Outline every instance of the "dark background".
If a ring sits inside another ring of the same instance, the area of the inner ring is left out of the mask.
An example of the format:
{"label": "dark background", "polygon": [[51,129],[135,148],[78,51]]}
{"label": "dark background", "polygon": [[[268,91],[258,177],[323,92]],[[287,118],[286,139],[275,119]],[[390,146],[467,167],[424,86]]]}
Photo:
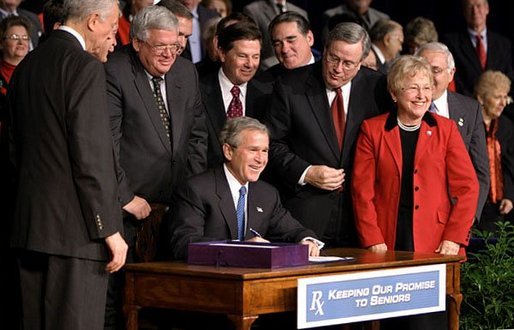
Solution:
{"label": "dark background", "polygon": [[[452,32],[457,30],[465,25],[460,6],[461,0],[373,0],[372,7],[388,14],[394,20],[405,26],[406,23],[414,17],[421,16],[431,19],[435,24],[440,36],[448,32]],[[489,0],[490,12],[488,18],[488,28],[506,36],[514,41],[514,29],[508,26],[514,26],[514,1],[508,0]],[[293,3],[307,10],[317,40],[319,41],[320,32],[323,26],[322,17],[323,12],[340,4],[343,0],[287,0],[291,3]],[[37,13],[41,11],[42,7],[46,0],[25,0],[22,4],[22,6]],[[234,10],[240,10],[247,4],[254,0],[232,0]],[[317,47],[321,48],[319,43],[316,43]]]}

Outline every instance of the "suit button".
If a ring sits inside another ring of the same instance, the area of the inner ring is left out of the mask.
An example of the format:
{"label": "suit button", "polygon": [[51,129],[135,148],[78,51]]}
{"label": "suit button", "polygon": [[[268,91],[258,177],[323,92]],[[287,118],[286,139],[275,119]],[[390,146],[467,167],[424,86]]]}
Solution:
{"label": "suit button", "polygon": [[419,205],[415,205],[414,209],[417,210],[419,209]]}
{"label": "suit button", "polygon": [[417,191],[419,190],[419,187],[417,185],[414,190]]}

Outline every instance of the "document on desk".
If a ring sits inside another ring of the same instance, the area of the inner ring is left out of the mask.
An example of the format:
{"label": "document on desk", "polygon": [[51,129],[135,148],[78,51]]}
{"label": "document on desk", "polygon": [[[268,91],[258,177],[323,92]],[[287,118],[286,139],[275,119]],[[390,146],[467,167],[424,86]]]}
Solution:
{"label": "document on desk", "polygon": [[310,256],[309,258],[309,262],[318,263],[328,262],[343,261],[351,261],[356,259],[353,257],[349,257],[329,256],[320,256],[316,257]]}

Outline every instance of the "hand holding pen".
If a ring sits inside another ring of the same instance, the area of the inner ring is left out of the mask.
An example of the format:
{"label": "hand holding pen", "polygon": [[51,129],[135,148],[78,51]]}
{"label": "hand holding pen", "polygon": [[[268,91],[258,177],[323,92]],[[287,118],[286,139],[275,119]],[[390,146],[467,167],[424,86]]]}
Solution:
{"label": "hand holding pen", "polygon": [[248,241],[255,242],[262,242],[269,243],[269,241],[263,238],[261,234],[259,232],[252,228],[249,228],[249,230],[254,236],[253,238],[249,239],[248,240]]}

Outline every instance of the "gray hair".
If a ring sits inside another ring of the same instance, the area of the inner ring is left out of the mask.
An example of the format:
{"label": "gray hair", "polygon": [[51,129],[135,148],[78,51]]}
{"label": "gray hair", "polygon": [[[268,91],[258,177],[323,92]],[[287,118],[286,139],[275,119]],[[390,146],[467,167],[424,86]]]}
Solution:
{"label": "gray hair", "polygon": [[245,130],[252,130],[261,131],[269,136],[269,132],[267,127],[256,119],[249,117],[239,117],[233,118],[227,120],[224,126],[219,135],[219,141],[222,147],[225,143],[233,147],[237,147],[241,144],[241,139],[240,134]]}
{"label": "gray hair", "polygon": [[448,70],[450,71],[454,69],[455,67],[455,61],[453,56],[449,49],[445,44],[438,42],[430,42],[432,43],[427,43],[423,45],[418,48],[415,54],[416,56],[420,56],[421,53],[425,51],[430,51],[435,52],[442,53],[446,55],[447,59]]}
{"label": "gray hair", "polygon": [[326,43],[325,49],[329,48],[333,41],[343,41],[350,44],[355,44],[361,42],[363,51],[362,55],[361,60],[364,60],[368,55],[371,48],[371,43],[370,38],[368,34],[364,28],[360,25],[352,22],[344,22],[337,25],[329,32],[328,39]]}
{"label": "gray hair", "polygon": [[105,20],[110,13],[113,6],[114,5],[118,6],[118,0],[63,0],[63,9],[64,17],[66,17],[66,20],[75,21],[81,21],[85,19],[90,15],[94,13],[98,13],[101,19]]}
{"label": "gray hair", "polygon": [[188,20],[192,20],[194,17],[193,15],[186,6],[176,0],[162,0],[156,5],[164,7],[170,11],[177,17],[179,17],[184,18]]}
{"label": "gray hair", "polygon": [[130,35],[132,39],[137,39],[142,41],[146,41],[148,36],[148,31],[156,29],[170,31],[178,31],[178,20],[173,13],[164,7],[160,6],[149,6],[142,9],[133,19],[131,25]]}
{"label": "gray hair", "polygon": [[386,35],[397,30],[402,30],[402,26],[398,23],[392,20],[387,19],[383,19],[378,21],[377,21],[370,30],[369,33],[370,38],[372,42],[376,42],[383,41]]}

